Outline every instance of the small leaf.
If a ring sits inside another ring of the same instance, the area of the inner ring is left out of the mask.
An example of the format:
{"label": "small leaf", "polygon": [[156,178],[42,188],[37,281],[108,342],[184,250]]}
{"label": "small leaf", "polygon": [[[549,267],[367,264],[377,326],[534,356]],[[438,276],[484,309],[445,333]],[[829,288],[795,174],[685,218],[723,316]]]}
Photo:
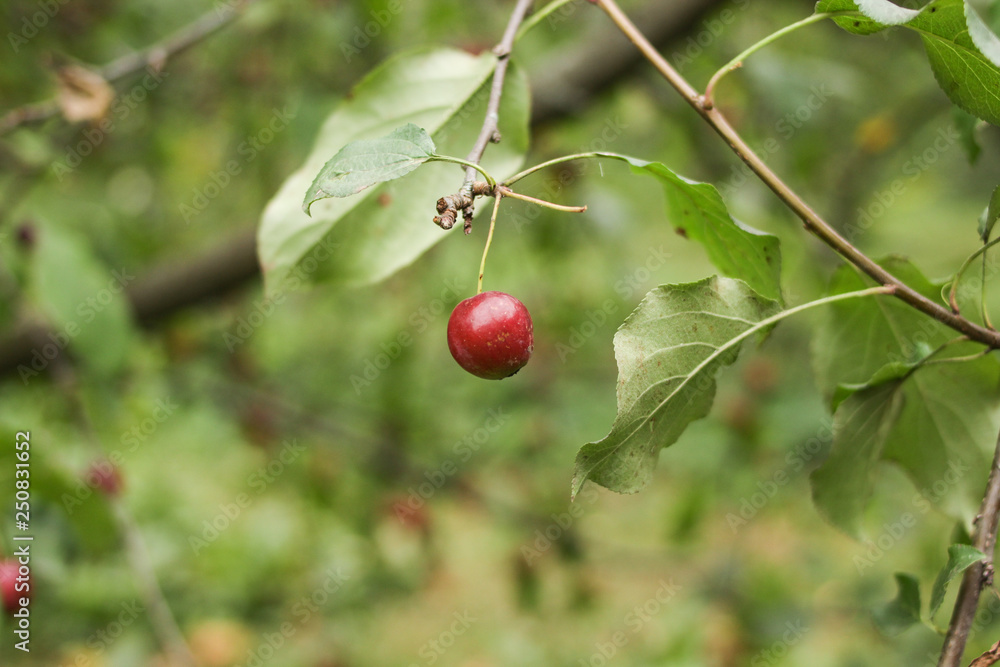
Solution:
{"label": "small leaf", "polygon": [[411,172],[433,156],[435,149],[433,141],[426,131],[411,122],[378,139],[354,141],[346,145],[324,165],[306,193],[303,209],[308,215],[312,202],[330,197],[348,197],[376,184],[395,179]]}
{"label": "small leaf", "polygon": [[781,310],[778,304],[759,295],[741,281],[712,276],[696,283],[660,286],[651,290],[615,334],[614,347],[619,370],[618,391],[618,413],[610,432],[604,439],[583,446],[577,456],[572,492],[574,496],[588,479],[620,493],[634,493],[643,488],[651,477],[661,449],[674,443],[690,423],[705,416],[710,410],[715,395],[715,376],[719,369],[735,361],[742,343],[752,327]]}
{"label": "small leaf", "polygon": [[[439,154],[464,155],[478,136],[496,62],[494,53],[473,56],[463,51],[434,48],[399,54],[369,73],[325,121],[303,166],[288,177],[264,210],[258,231],[258,254],[269,294],[321,281],[342,286],[356,286],[379,281],[406,266],[448,234],[431,222],[437,198],[455,192],[462,184],[463,170],[455,165],[429,165],[402,179],[370,187],[351,197],[322,199],[310,205],[311,218],[302,209],[303,195],[332,154],[353,141],[375,139],[409,122],[427,130]],[[497,178],[509,176],[519,169],[528,145],[529,92],[526,74],[512,61],[508,69],[499,116],[502,141],[487,148],[482,166]]]}
{"label": "small leaf", "polygon": [[978,230],[981,240],[985,243],[989,242],[990,235],[995,224],[1000,217],[1000,186],[997,186],[993,192],[989,204],[980,217]]}
{"label": "small leaf", "polygon": [[961,574],[972,565],[987,558],[982,552],[969,545],[961,544],[953,544],[948,548],[949,560],[939,573],[933,585],[929,611],[929,618],[933,618],[943,602],[946,591],[950,582]]}
{"label": "small leaf", "polygon": [[903,573],[896,573],[895,577],[898,591],[897,595],[892,601],[873,611],[873,618],[880,631],[889,636],[897,636],[913,625],[920,622],[920,612],[921,606],[918,580],[914,576]]}
{"label": "small leaf", "polygon": [[781,258],[777,237],[761,232],[742,223],[731,216],[722,197],[714,185],[690,180],[677,174],[662,164],[613,153],[599,153],[604,157],[625,161],[631,166],[633,171],[655,177],[663,186],[666,197],[669,221],[680,234],[703,245],[712,264],[726,276],[743,280],[760,295],[781,302]]}

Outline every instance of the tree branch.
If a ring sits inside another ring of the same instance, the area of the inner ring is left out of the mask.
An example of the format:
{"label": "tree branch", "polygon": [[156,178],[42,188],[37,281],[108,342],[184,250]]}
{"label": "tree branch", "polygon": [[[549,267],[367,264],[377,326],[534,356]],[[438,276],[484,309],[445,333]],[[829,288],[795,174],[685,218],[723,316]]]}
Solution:
{"label": "tree branch", "polygon": [[[505,77],[514,40],[520,25],[534,0],[518,0],[501,40],[493,50],[498,59],[493,76],[490,94],[486,109],[483,125],[475,143],[465,159],[469,162],[479,165],[488,143],[499,143],[500,137],[498,132],[499,110],[502,97]],[[476,177],[476,170],[467,166],[465,183],[462,190],[469,188]]]}
{"label": "tree branch", "polygon": [[993,556],[996,544],[998,522],[1000,518],[1000,436],[999,434],[984,496],[976,521],[976,526],[972,539],[973,546],[985,554],[989,560],[975,563],[965,571],[937,667],[959,667],[983,588],[991,581],[993,573]]}
{"label": "tree branch", "polygon": [[930,300],[895,277],[863,253],[843,237],[800,198],[747,144],[718,109],[706,103],[703,97],[665,60],[621,10],[613,0],[594,0],[667,81],[727,143],[733,151],[802,221],[806,229],[829,246],[844,258],[880,284],[896,286],[895,296],[913,307],[973,340],[994,348],[1000,347],[1000,332],[983,327]]}
{"label": "tree branch", "polygon": [[[489,143],[498,143],[501,138],[498,130],[499,120],[499,109],[503,93],[505,77],[513,44],[519,27],[534,0],[518,0],[500,42],[494,47],[493,52],[498,59],[494,69],[490,93],[482,126],[478,136],[465,161],[468,165],[465,170],[465,180],[456,194],[439,198],[437,205],[438,216],[433,217],[433,221],[446,231],[453,227],[460,211],[463,217],[465,234],[471,233],[475,197],[483,193],[474,192],[473,188],[478,172],[483,171],[477,168]],[[492,185],[492,178],[483,172],[487,179]]]}
{"label": "tree branch", "polygon": [[[216,246],[191,259],[190,252],[179,254],[139,276],[125,292],[137,321],[145,327],[155,326],[182,309],[219,298],[259,277],[254,229],[250,227],[220,241]],[[579,111],[596,96],[625,81],[642,59],[628,41],[620,38],[620,32],[610,27],[596,29],[588,35],[583,45],[569,51],[557,62],[532,78],[532,127],[552,122]],[[674,0],[668,5],[653,5],[642,13],[642,23],[658,36],[657,43],[665,45],[681,37],[698,25],[705,13],[729,0]],[[0,335],[0,375],[16,373],[19,365],[31,363],[33,352],[51,342],[49,329],[40,322],[22,321]],[[603,44],[606,51],[595,50],[592,44]]]}
{"label": "tree branch", "polygon": [[[545,58],[544,66],[532,74],[532,124],[538,126],[577,114],[589,104],[595,96],[625,82],[625,77],[644,62],[641,53],[613,26],[600,22],[579,39],[584,48],[569,49]],[[645,37],[656,46],[665,48],[675,39],[705,26],[704,22],[706,14],[730,0],[672,0],[668,3],[649,3],[637,11],[635,23],[643,26]],[[570,19],[556,16],[553,21]],[[601,48],[592,48],[599,43]]]}
{"label": "tree branch", "polygon": [[[217,7],[158,42],[140,51],[127,54],[112,61],[97,69],[96,73],[109,83],[116,82],[147,67],[161,69],[167,60],[193,46],[231,22],[256,0],[237,0],[231,4]],[[0,137],[22,125],[38,123],[53,117],[59,113],[60,108],[55,98],[12,109],[0,117]]]}

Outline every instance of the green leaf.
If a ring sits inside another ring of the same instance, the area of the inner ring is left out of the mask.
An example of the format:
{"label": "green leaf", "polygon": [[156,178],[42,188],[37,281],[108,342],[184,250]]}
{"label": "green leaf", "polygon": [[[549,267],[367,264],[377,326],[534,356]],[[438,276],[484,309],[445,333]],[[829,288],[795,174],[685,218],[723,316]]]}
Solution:
{"label": "green leaf", "polygon": [[915,624],[920,622],[920,612],[921,606],[918,580],[914,576],[904,573],[896,573],[895,577],[898,591],[896,597],[885,605],[873,611],[873,618],[880,631],[889,636],[896,636]]}
{"label": "green leaf", "polygon": [[902,394],[899,390],[902,380],[895,379],[862,389],[847,398],[838,408],[834,416],[832,449],[829,456],[822,466],[811,474],[813,500],[821,515],[829,522],[858,540],[862,535],[860,520],[873,492],[876,480],[876,472],[887,437],[899,417],[902,407]]}
{"label": "green leaf", "polygon": [[886,0],[856,0],[858,8],[867,17],[880,24],[893,26],[907,23],[919,14],[919,10],[904,8]]}
{"label": "green leaf", "polygon": [[981,216],[979,221],[978,232],[983,243],[988,243],[992,230],[1000,215],[1000,186],[997,186],[993,192],[989,204]]}
{"label": "green leaf", "polygon": [[[832,396],[840,385],[865,385],[890,362],[909,364],[920,360],[935,348],[955,337],[953,331],[896,299],[850,300],[833,303],[824,313],[824,323],[813,338],[814,365],[819,385],[826,395]],[[936,301],[940,301],[940,288],[932,283],[906,259],[890,257],[879,263],[888,271],[923,295]],[[871,285],[850,266],[843,265],[833,275],[828,294],[841,294]]]}
{"label": "green leaf", "polygon": [[953,103],[968,112],[995,125],[1000,125],[1000,43],[969,5],[961,0],[934,0],[908,26],[919,31],[937,81]]}
{"label": "green leaf", "polygon": [[[859,409],[858,402],[871,401],[867,408],[874,417],[887,420],[893,415],[890,404],[878,408],[878,399],[903,403],[889,432],[879,431],[867,444],[866,454],[873,458],[880,442],[880,459],[897,463],[913,481],[927,507],[934,506],[959,520],[973,517],[981,492],[981,480],[972,471],[986,469],[998,426],[1000,367],[992,356],[972,362],[923,366],[901,381],[910,368],[943,343],[955,338],[954,332],[895,299],[839,301],[828,306],[824,322],[814,336],[813,360],[822,390],[842,402],[836,410]],[[829,472],[822,468],[812,477],[836,489],[836,484],[859,484],[848,479],[853,475],[866,479],[865,488],[870,488],[873,466],[870,458],[849,456],[852,447],[861,447],[844,440],[842,453],[837,443],[827,464],[835,467]],[[882,262],[889,271],[929,298],[939,298],[939,289],[901,258]],[[835,274],[830,290],[832,294],[854,291],[870,284],[851,269],[844,267]],[[836,508],[837,524],[850,530],[861,508],[851,499]],[[935,360],[977,352],[981,347],[966,343],[949,346]],[[881,373],[881,381],[898,383],[895,392],[870,390]],[[849,388],[837,385],[858,385],[857,399],[850,396]],[[828,504],[818,508],[827,516],[832,512]]]}
{"label": "green leaf", "polygon": [[39,308],[49,319],[55,331],[49,344],[67,348],[79,356],[85,367],[100,374],[111,374],[122,369],[128,362],[133,336],[128,303],[122,291],[132,277],[127,271],[107,268],[91,254],[87,240],[79,234],[51,225],[42,225],[32,258],[29,293]]}
{"label": "green leaf", "polygon": [[734,363],[744,339],[755,325],[781,310],[778,304],[757,294],[741,281],[712,276],[696,283],[660,286],[651,290],[615,334],[614,347],[619,370],[618,391],[618,413],[610,432],[604,439],[583,446],[577,456],[573,487],[574,496],[588,479],[620,493],[633,493],[642,489],[651,477],[661,449],[674,443],[690,423],[705,416],[711,408],[715,391],[715,376],[721,367]]}
{"label": "green leaf", "polygon": [[918,11],[903,8],[884,0],[824,0],[816,5],[817,12],[858,10],[861,16],[838,16],[833,20],[845,30],[857,34],[871,34],[893,25],[901,25],[916,31],[923,41],[933,72],[940,86],[954,104],[977,117],[994,124],[1000,124],[1000,41],[965,0],[934,0]]}
{"label": "green leaf", "polygon": [[939,573],[933,585],[929,611],[929,616],[932,620],[942,603],[949,583],[976,562],[986,560],[987,556],[974,547],[963,544],[953,544],[948,548],[949,560]]}
{"label": "green leaf", "polygon": [[781,302],[781,260],[778,239],[743,224],[731,216],[722,197],[714,185],[690,180],[677,174],[662,164],[613,153],[598,153],[602,156],[627,162],[635,173],[647,174],[657,179],[664,188],[669,221],[680,234],[703,245],[712,264],[726,276],[743,280],[760,295]]}
{"label": "green leaf", "polygon": [[840,404],[847,399],[859,392],[877,387],[885,383],[904,378],[910,371],[920,363],[919,360],[910,363],[894,362],[888,363],[876,372],[867,382],[859,384],[840,384],[834,392],[830,407],[834,412],[839,409]]}
{"label": "green leaf", "polygon": [[[264,211],[258,233],[258,251],[268,291],[293,289],[304,283],[324,280],[341,285],[360,285],[381,280],[413,261],[447,234],[432,222],[438,197],[456,192],[464,179],[463,169],[452,164],[428,165],[403,179],[368,188],[351,197],[322,199],[310,205],[311,218],[302,209],[303,195],[332,154],[353,141],[376,139],[409,122],[424,129],[442,154],[464,155],[473,144],[481,126],[496,56],[488,53],[476,57],[454,49],[418,50],[394,57],[370,73],[325,122],[304,165],[287,179]],[[482,166],[497,178],[513,174],[521,164],[527,146],[529,97],[525,74],[511,62],[500,110],[501,143],[488,147]]]}
{"label": "green leaf", "polygon": [[858,15],[839,16],[831,19],[841,28],[853,34],[860,35],[868,35],[877,33],[887,28],[890,24],[874,20],[862,14],[858,4],[852,0],[822,0],[816,4],[815,13],[821,13],[843,11],[857,11]]}
{"label": "green leaf", "polygon": [[308,214],[312,202],[330,197],[348,197],[376,184],[398,178],[411,172],[433,156],[435,149],[433,141],[426,131],[410,122],[379,139],[354,141],[346,145],[324,165],[306,194],[302,209]]}

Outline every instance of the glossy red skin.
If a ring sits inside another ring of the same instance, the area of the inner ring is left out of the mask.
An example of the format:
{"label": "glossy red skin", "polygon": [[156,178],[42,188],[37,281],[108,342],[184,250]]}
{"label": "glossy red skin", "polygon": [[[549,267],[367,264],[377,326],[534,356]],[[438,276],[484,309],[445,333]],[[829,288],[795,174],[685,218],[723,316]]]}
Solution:
{"label": "glossy red skin", "polygon": [[463,301],[456,306],[450,318],[447,331],[449,348],[452,355],[463,369],[481,378],[498,380],[511,376],[523,367],[529,360],[533,349],[533,325],[530,315],[522,302],[512,296],[501,292],[492,291],[482,293]]}
{"label": "glossy red skin", "polygon": [[9,613],[15,613],[20,607],[20,597],[27,597],[27,591],[18,592],[15,588],[17,584],[16,579],[19,573],[19,564],[14,560],[5,560],[0,562],[0,601],[4,610]]}

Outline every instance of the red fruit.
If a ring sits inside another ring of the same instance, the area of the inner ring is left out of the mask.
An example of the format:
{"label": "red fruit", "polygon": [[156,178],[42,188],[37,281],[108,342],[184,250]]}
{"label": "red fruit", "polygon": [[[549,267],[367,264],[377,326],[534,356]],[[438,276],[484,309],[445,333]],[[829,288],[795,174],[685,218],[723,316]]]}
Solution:
{"label": "red fruit", "polygon": [[120,494],[123,486],[123,482],[118,467],[106,460],[93,462],[86,475],[86,479],[89,484],[100,489],[108,496],[116,496]]}
{"label": "red fruit", "polygon": [[513,375],[527,363],[533,350],[533,326],[531,318],[524,304],[512,296],[501,292],[492,291],[479,294],[463,301],[456,306],[449,320],[447,335],[450,352],[460,366],[470,373],[482,378],[499,380]]}
{"label": "red fruit", "polygon": [[18,582],[16,581],[19,574],[19,563],[15,560],[5,560],[0,562],[0,602],[5,611],[12,614],[16,612],[20,607],[20,598],[24,597],[28,597],[28,590],[17,591],[16,588]]}

